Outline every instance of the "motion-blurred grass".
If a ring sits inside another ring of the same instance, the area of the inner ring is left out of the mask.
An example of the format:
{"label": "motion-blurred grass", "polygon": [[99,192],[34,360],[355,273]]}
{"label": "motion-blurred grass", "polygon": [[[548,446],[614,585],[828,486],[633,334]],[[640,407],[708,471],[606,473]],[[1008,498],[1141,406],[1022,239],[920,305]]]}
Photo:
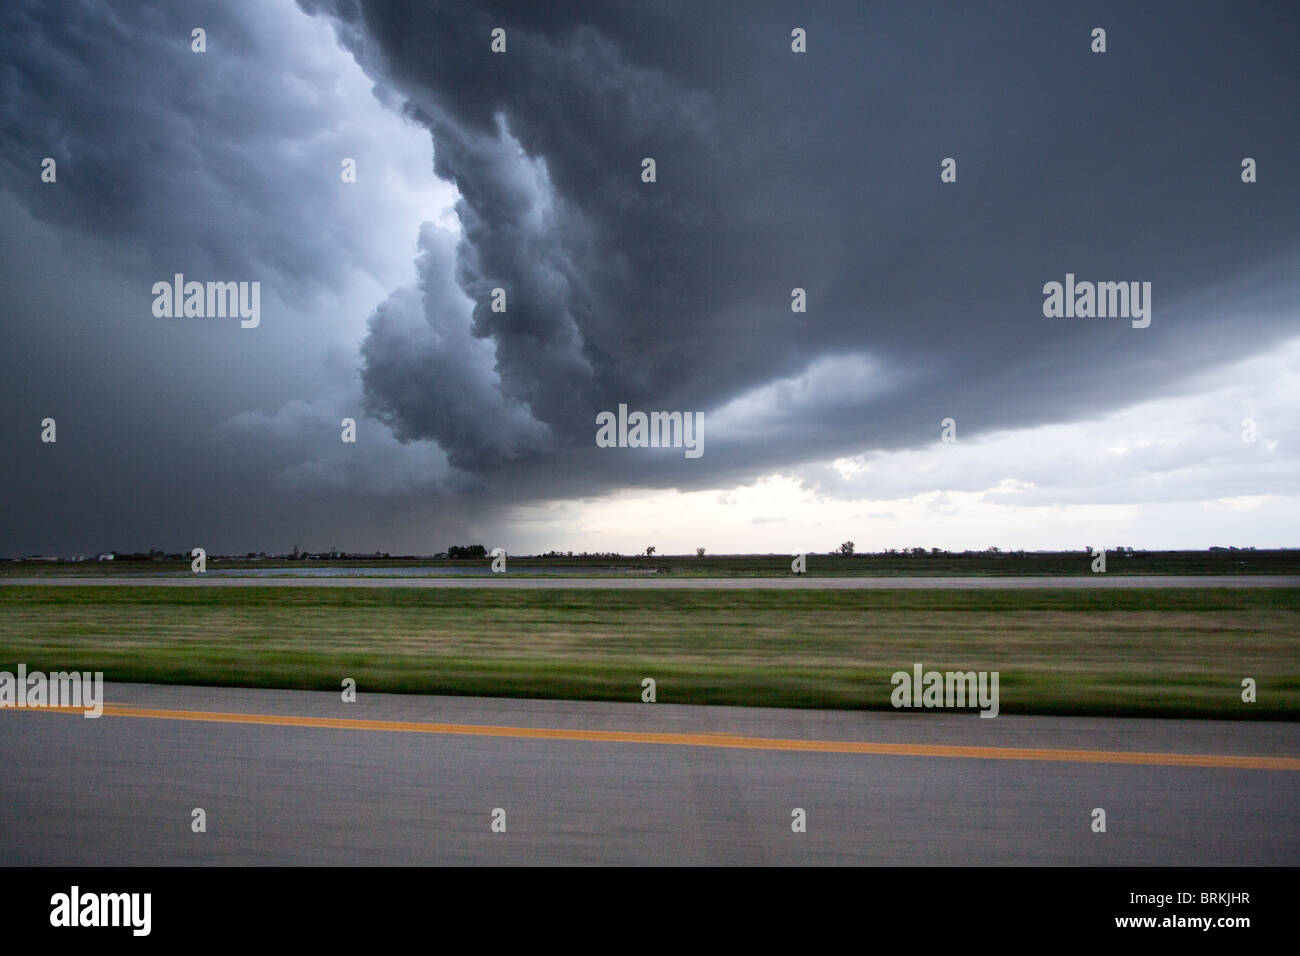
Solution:
{"label": "motion-blurred grass", "polygon": [[[1300,589],[1208,589],[904,591],[640,591],[277,587],[215,588],[89,587],[0,587],[0,670],[102,670],[108,680],[337,690],[344,676],[356,679],[359,690],[638,701],[644,676],[656,679],[658,702],[841,708],[889,708],[890,674],[919,662],[927,669],[1000,671],[1001,712],[1297,720],[1300,716]],[[1258,702],[1241,702],[1243,677],[1258,681]]]}

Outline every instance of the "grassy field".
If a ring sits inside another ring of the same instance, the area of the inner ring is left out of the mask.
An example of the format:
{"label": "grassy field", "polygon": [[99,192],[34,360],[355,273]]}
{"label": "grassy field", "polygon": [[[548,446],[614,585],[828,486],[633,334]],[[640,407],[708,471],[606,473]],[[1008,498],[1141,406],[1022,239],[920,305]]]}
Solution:
{"label": "grassy field", "polygon": [[[587,591],[266,588],[116,588],[88,586],[74,588],[0,587],[0,670],[101,670],[108,680],[337,690],[343,677],[354,677],[360,690],[638,701],[644,676],[656,679],[659,702],[870,709],[889,708],[890,674],[921,662],[926,669],[999,671],[1001,712],[1300,720],[1300,589],[948,591]],[[1240,698],[1242,677],[1258,681],[1258,703],[1244,704]]]}
{"label": "grassy field", "polygon": [[[1074,552],[1038,553],[993,553],[859,554],[849,557],[815,554],[807,556],[807,575],[814,577],[871,576],[998,576],[1090,575],[1092,556],[1082,550]],[[656,556],[609,558],[559,557],[509,557],[508,573],[523,576],[557,568],[580,569],[573,573],[727,577],[732,576],[790,576],[791,555],[683,556]],[[1107,552],[1107,573],[1113,575],[1182,574],[1300,574],[1300,549],[1260,551]],[[209,571],[244,569],[292,571],[328,568],[374,568],[381,574],[386,570],[416,567],[436,570],[473,567],[490,574],[489,561],[420,559],[277,560],[220,559],[208,557]],[[190,573],[189,561],[120,561],[61,563],[30,561],[0,562],[0,577],[24,577],[50,575],[132,575],[146,573]]]}

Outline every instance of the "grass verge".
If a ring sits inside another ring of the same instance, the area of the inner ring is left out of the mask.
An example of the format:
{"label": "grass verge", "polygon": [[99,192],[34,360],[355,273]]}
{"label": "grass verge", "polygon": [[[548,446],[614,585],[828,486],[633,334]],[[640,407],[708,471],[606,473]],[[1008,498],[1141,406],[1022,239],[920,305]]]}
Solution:
{"label": "grass verge", "polygon": [[[1074,714],[1300,720],[1300,589],[1185,589],[982,591],[606,591],[583,590],[61,587],[0,587],[0,670],[100,670],[107,680],[337,690],[346,675],[367,691],[639,701],[643,677],[656,679],[658,702],[866,709],[889,709],[890,675],[920,662],[927,670],[998,670],[1002,713]],[[1257,681],[1257,703],[1241,702],[1241,680]]]}

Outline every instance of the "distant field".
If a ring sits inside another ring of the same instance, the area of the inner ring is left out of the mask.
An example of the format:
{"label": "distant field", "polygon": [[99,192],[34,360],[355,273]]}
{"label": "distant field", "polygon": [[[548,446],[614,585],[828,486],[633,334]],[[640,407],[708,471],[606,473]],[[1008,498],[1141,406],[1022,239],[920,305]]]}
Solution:
{"label": "distant field", "polygon": [[[655,678],[660,702],[843,708],[888,708],[891,674],[921,662],[927,670],[999,670],[1002,712],[1300,720],[1300,589],[945,591],[588,591],[241,588],[0,587],[0,671],[24,662],[30,670],[103,670],[108,680],[337,690],[344,676],[356,678],[360,690],[639,701],[642,677]],[[1258,681],[1258,703],[1240,702],[1241,678]]]}
{"label": "distant field", "polygon": [[[1083,550],[1059,553],[1013,553],[869,554],[850,556],[808,555],[807,576],[1044,576],[1089,574],[1092,558]],[[538,558],[509,557],[507,565],[509,574],[524,576],[557,567],[579,569],[574,573],[725,577],[732,576],[790,576],[792,556],[655,556],[648,557],[596,558],[570,557]],[[1300,574],[1300,549],[1267,551],[1107,553],[1107,575],[1208,574]],[[415,567],[454,573],[454,569],[476,568],[490,574],[489,561],[415,559],[411,560],[220,560],[208,558],[208,570],[293,570],[331,568],[368,568],[377,574]],[[148,573],[190,573],[190,562],[120,561],[65,563],[11,561],[0,563],[0,577],[26,577],[49,574],[76,575],[128,575]]]}

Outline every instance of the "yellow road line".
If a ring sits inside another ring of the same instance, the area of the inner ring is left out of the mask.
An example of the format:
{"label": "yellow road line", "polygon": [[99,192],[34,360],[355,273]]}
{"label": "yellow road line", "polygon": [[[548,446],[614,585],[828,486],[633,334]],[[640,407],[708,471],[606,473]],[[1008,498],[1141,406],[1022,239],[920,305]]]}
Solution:
{"label": "yellow road line", "polygon": [[[675,733],[477,725],[172,710],[106,705],[102,712],[107,716],[370,731],[614,743],[631,743],[779,751],[1006,760],[1018,760],[1290,771],[1300,771],[1300,758],[1241,755],[1220,755],[920,744],[769,738],[710,733]],[[83,714],[80,708],[33,708],[58,713]]]}

